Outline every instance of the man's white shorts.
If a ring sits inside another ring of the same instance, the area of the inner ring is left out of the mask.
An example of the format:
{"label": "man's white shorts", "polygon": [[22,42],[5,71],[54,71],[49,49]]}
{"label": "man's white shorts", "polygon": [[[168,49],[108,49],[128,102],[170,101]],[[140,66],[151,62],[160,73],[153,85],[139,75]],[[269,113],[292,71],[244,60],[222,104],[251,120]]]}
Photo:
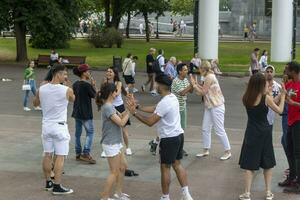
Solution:
{"label": "man's white shorts", "polygon": [[102,144],[102,148],[106,155],[106,157],[112,157],[116,156],[121,153],[123,146],[121,143],[120,144],[116,144],[110,145]]}
{"label": "man's white shorts", "polygon": [[69,152],[69,148],[70,136],[67,124],[65,123],[60,123],[54,122],[48,123],[50,122],[44,122],[42,126],[42,140],[44,151],[44,153],[55,153],[55,155],[60,155],[67,156]]}

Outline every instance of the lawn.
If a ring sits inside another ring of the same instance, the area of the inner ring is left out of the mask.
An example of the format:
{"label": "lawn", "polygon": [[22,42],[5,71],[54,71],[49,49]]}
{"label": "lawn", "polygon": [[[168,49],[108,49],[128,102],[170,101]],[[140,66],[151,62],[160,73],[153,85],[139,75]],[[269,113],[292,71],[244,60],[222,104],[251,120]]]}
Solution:
{"label": "lawn", "polygon": [[[121,56],[124,58],[128,52],[139,57],[138,66],[139,69],[145,69],[145,57],[150,47],[153,47],[157,49],[161,48],[165,50],[165,57],[175,56],[178,60],[189,61],[193,54],[193,42],[179,41],[151,41],[150,43],[140,40],[125,40],[122,48],[107,48],[97,49],[92,46],[84,39],[70,40],[70,48],[66,49],[57,49],[57,52],[62,55],[82,55],[87,56],[87,63],[94,67],[104,68],[108,66],[112,65],[112,56]],[[221,70],[225,72],[244,72],[248,70],[250,53],[256,46],[257,48],[270,50],[270,43],[259,43],[237,42],[221,42],[219,48],[219,55],[221,67]],[[13,63],[15,58],[15,39],[0,38],[0,62],[5,63]],[[49,54],[51,50],[45,49],[37,49],[31,48],[28,44],[28,52],[29,58],[36,59],[38,54]],[[271,63],[276,66],[277,72],[281,73],[284,65],[283,63]],[[296,50],[300,50],[300,46],[298,45]],[[300,56],[296,57],[300,59]]]}

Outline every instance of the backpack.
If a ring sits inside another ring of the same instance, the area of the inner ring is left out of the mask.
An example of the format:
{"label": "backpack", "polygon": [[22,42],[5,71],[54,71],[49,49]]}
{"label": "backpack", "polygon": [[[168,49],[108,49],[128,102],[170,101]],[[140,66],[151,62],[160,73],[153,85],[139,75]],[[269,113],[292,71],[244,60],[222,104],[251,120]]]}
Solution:
{"label": "backpack", "polygon": [[158,74],[162,73],[161,68],[159,63],[159,59],[163,56],[159,56],[152,64],[152,66],[154,73]]}

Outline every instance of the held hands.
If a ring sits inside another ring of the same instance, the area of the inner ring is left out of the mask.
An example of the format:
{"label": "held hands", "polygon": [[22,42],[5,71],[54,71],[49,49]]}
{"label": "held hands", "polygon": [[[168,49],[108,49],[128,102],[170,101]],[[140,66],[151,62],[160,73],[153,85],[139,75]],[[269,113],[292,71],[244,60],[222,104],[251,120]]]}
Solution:
{"label": "held hands", "polygon": [[195,78],[191,73],[190,76],[190,82],[193,87],[198,84],[196,79]]}
{"label": "held hands", "polygon": [[126,99],[127,104],[127,108],[131,114],[134,114],[136,111],[136,105],[137,107],[133,94],[128,94],[127,97],[127,101]]}

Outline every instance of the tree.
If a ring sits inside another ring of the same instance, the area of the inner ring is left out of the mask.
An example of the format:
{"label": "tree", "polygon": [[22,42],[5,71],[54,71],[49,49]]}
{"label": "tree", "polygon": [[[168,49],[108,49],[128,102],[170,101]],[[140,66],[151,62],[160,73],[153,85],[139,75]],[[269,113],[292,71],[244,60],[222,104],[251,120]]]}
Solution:
{"label": "tree", "polygon": [[155,13],[159,16],[163,15],[164,12],[168,10],[169,6],[169,5],[168,1],[164,0],[148,1],[150,0],[136,0],[135,2],[135,6],[137,11],[144,16],[145,26],[146,37],[146,41],[148,42],[150,41],[149,30],[149,25],[148,14]]}
{"label": "tree", "polygon": [[17,52],[16,61],[21,62],[27,60],[27,55],[26,34],[27,32],[31,33],[30,43],[35,47],[45,48],[66,46],[67,41],[70,37],[71,32],[78,22],[78,19],[85,9],[89,8],[95,0],[2,0],[0,3],[0,30],[7,28],[11,28],[15,31]]}
{"label": "tree", "polygon": [[194,0],[170,0],[171,11],[175,14],[184,15],[189,15],[193,13],[194,11]]}

